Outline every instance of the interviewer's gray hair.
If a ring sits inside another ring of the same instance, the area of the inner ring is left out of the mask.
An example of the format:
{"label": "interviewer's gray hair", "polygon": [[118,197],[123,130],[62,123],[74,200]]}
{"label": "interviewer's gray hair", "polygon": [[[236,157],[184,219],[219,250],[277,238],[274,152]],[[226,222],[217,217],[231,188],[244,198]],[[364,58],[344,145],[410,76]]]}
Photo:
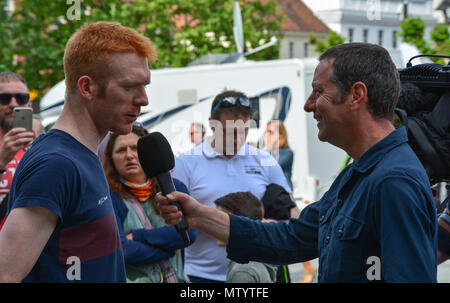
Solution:
{"label": "interviewer's gray hair", "polygon": [[335,83],[338,88],[339,94],[339,99],[334,101],[337,103],[343,102],[346,95],[354,83],[360,81],[364,83],[368,90],[368,104],[369,110],[374,117],[387,119],[392,121],[393,117],[394,109],[398,100],[400,89],[400,83],[399,74],[395,65],[386,49],[378,45],[366,43],[345,43],[333,47],[324,52],[319,58],[320,61],[327,59],[334,60],[332,67],[332,72],[329,80]]}

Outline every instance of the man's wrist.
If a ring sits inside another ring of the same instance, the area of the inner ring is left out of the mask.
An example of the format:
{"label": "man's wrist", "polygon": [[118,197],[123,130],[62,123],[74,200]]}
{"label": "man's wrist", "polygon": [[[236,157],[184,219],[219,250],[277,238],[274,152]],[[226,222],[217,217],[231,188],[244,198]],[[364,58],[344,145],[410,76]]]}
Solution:
{"label": "man's wrist", "polygon": [[186,220],[188,220],[188,225],[192,228],[204,232],[221,241],[228,243],[229,234],[230,226],[230,222],[229,215],[226,213],[213,207],[205,205],[201,205],[197,211],[195,216],[192,216]]}

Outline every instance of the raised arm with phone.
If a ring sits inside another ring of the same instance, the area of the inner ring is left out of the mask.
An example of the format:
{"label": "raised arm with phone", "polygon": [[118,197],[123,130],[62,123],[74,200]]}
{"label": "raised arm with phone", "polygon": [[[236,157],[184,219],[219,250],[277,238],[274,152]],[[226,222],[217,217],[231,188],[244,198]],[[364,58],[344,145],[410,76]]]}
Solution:
{"label": "raised arm with phone", "polygon": [[[6,217],[7,202],[5,198],[7,197],[15,170],[24,153],[24,149],[29,146],[35,137],[33,132],[31,132],[32,112],[31,103],[26,82],[20,75],[10,72],[0,73],[0,230],[3,225],[4,220]],[[24,128],[25,125],[30,126]]]}
{"label": "raised arm with phone", "polygon": [[[7,165],[19,151],[29,146],[34,139],[34,135],[31,131],[32,115],[31,101],[29,97],[28,89],[25,80],[20,75],[10,72],[4,72],[0,74],[0,164],[0,173],[4,173]],[[24,127],[26,122],[27,128]]]}

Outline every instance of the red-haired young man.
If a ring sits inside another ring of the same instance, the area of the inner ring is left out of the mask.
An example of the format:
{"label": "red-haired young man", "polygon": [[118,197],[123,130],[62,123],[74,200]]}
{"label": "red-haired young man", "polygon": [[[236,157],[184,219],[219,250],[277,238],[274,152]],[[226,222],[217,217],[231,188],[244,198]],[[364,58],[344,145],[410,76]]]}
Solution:
{"label": "red-haired young man", "polygon": [[142,107],[148,104],[145,87],[150,81],[148,62],[155,59],[155,51],[149,39],[118,23],[98,22],[83,27],[74,34],[67,43],[64,58],[67,91],[64,109],[53,129],[38,138],[22,159],[17,170],[10,192],[10,213],[0,234],[0,281],[55,282],[125,282],[124,260],[107,182],[97,155],[98,145],[109,130],[122,134],[129,133]]}

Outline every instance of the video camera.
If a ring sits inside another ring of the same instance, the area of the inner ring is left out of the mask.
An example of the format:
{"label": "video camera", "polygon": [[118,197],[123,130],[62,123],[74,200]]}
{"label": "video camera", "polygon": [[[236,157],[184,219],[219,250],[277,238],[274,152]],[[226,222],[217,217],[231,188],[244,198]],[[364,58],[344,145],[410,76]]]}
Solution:
{"label": "video camera", "polygon": [[450,182],[450,65],[445,65],[434,63],[419,64],[412,67],[411,61],[415,58],[423,56],[434,57],[432,56],[450,58],[450,56],[432,55],[420,55],[411,58],[408,63],[406,68],[402,68],[398,69],[400,75],[401,87],[400,95],[397,106],[395,109],[396,119],[396,125],[404,125],[408,131],[408,137],[409,143],[423,164],[428,174],[431,185],[441,182]]}

